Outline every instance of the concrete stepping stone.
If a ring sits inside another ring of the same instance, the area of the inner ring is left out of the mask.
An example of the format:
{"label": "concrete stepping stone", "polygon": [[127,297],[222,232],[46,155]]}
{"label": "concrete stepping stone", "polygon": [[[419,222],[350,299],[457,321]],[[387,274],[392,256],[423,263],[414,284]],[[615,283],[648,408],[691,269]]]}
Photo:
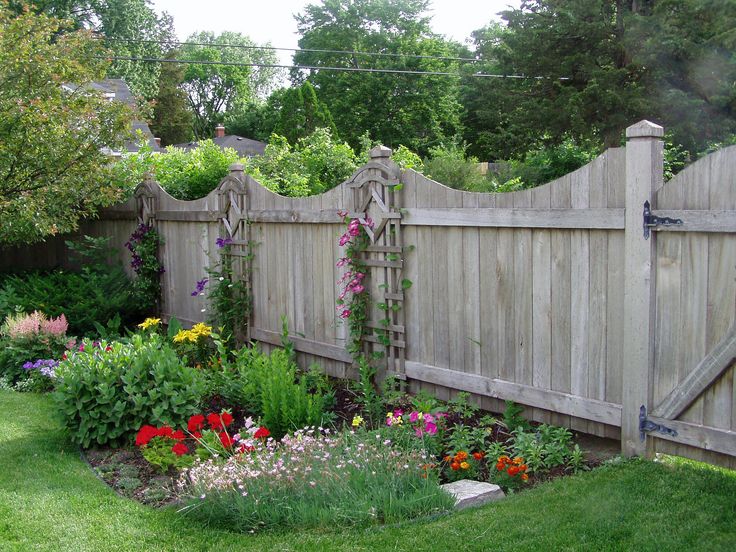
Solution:
{"label": "concrete stepping stone", "polygon": [[505,494],[499,486],[494,484],[464,479],[454,482],[441,485],[442,488],[449,493],[456,499],[455,506],[458,509],[463,509],[468,507],[477,506],[504,498]]}

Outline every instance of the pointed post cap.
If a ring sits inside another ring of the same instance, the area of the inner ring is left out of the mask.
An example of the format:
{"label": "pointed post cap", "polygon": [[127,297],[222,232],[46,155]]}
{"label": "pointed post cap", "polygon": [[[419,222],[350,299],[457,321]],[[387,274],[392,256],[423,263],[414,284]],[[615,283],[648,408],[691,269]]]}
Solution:
{"label": "pointed post cap", "polygon": [[661,126],[646,120],[642,120],[626,129],[626,139],[639,138],[662,138],[664,135],[664,128]]}
{"label": "pointed post cap", "polygon": [[384,145],[380,145],[375,147],[370,150],[370,158],[374,160],[387,159],[391,158],[392,150]]}

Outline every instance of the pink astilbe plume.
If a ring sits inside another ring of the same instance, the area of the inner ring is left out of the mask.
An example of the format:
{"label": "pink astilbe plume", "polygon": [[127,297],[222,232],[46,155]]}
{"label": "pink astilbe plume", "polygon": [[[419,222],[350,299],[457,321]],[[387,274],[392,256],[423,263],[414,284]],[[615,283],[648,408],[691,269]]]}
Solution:
{"label": "pink astilbe plume", "polygon": [[42,312],[36,311],[28,315],[22,313],[8,316],[4,324],[3,333],[14,339],[34,335],[39,333],[41,329],[41,325],[46,319]]}
{"label": "pink astilbe plume", "polygon": [[55,336],[62,336],[66,334],[68,327],[68,322],[63,313],[58,318],[50,318],[41,322],[41,331],[44,333]]}

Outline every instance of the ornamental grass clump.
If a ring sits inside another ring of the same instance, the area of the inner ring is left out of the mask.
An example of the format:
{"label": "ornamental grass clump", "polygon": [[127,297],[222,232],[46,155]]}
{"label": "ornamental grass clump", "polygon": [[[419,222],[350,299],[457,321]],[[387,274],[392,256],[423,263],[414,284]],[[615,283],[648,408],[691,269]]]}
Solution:
{"label": "ornamental grass clump", "polygon": [[337,527],[390,523],[447,510],[453,506],[453,498],[440,488],[436,469],[432,468],[426,455],[419,451],[407,451],[395,447],[380,434],[353,433],[347,432],[334,435],[327,429],[308,427],[285,437],[280,441],[269,439],[254,444],[252,452],[233,456],[224,461],[215,458],[197,463],[183,474],[179,483],[180,491],[186,498],[187,504],[183,511],[208,523],[242,531],[282,527]]}

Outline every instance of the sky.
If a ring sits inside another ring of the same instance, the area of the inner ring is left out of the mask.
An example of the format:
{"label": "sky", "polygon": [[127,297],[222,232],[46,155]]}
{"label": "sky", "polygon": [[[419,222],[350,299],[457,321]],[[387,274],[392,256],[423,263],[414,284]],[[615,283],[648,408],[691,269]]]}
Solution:
{"label": "sky", "polygon": [[[275,47],[296,48],[298,39],[296,24],[293,15],[299,13],[305,5],[319,2],[310,0],[152,0],[152,5],[157,12],[167,11],[173,17],[176,31],[180,40],[184,40],[195,31],[211,31],[218,34],[224,31],[240,32],[260,44],[268,42]],[[431,0],[434,31],[460,42],[465,42],[473,30],[483,27],[493,19],[499,20],[497,13],[509,7],[518,8],[521,0]],[[282,62],[291,63],[291,54],[283,52],[279,54]]]}

